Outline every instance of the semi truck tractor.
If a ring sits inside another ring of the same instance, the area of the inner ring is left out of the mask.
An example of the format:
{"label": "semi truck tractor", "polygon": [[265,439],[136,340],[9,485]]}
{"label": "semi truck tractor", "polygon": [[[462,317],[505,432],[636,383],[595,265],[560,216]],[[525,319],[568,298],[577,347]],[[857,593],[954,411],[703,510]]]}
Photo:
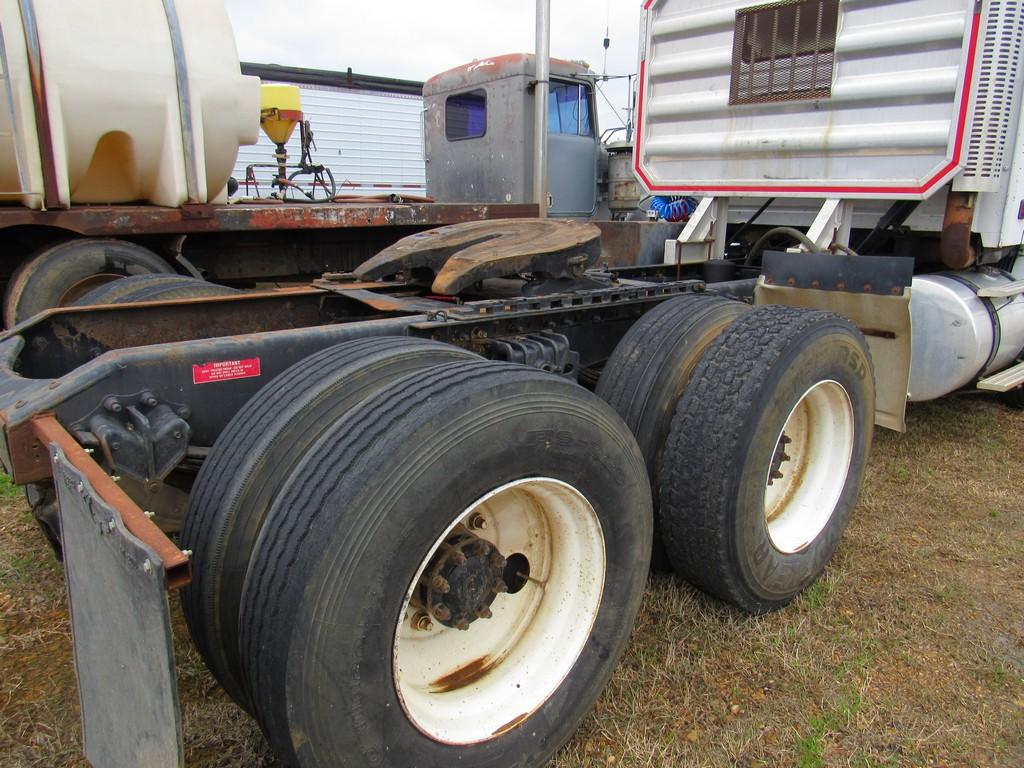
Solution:
{"label": "semi truck tractor", "polygon": [[[86,757],[95,766],[180,766],[184,754],[167,591],[178,590],[191,638],[217,681],[259,724],[283,766],[542,766],[572,734],[604,688],[628,641],[650,568],[669,570],[711,595],[753,614],[782,609],[826,569],[854,509],[876,426],[902,430],[906,402],[979,387],[1020,401],[1022,336],[1020,74],[1021,9],[997,0],[799,0],[767,4],[646,0],[642,32],[634,174],[651,193],[700,199],[683,232],[634,264],[609,264],[600,227],[571,216],[470,221],[407,234],[357,265],[287,290],[151,299],[162,275],[139,274],[94,287],[78,303],[38,313],[0,335],[0,463],[26,493],[41,529],[65,564]],[[480,104],[494,110],[493,83],[447,77],[438,82],[435,120],[456,170],[461,152],[481,163]],[[527,91],[531,85],[513,60],[505,71]],[[501,182],[513,191],[521,168]]]}

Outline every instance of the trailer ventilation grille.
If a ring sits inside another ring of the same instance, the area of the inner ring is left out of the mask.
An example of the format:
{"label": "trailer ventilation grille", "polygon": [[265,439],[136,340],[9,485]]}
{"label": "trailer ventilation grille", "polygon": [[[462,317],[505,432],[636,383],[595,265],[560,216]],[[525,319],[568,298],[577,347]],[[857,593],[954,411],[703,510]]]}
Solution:
{"label": "trailer ventilation grille", "polygon": [[768,4],[740,9],[736,13],[729,103],[733,105],[825,98],[830,96],[832,87],[839,13],[839,0],[785,0]]}
{"label": "trailer ventilation grille", "polygon": [[1022,46],[1024,42],[1024,4],[1016,0],[992,0],[985,20],[984,41],[978,68],[976,101],[963,179],[974,179],[975,183],[962,188],[977,188],[981,191],[993,186],[1000,178],[1004,169],[1006,147],[1013,120],[1016,116],[1014,107],[1018,102],[1018,80],[1021,67]]}

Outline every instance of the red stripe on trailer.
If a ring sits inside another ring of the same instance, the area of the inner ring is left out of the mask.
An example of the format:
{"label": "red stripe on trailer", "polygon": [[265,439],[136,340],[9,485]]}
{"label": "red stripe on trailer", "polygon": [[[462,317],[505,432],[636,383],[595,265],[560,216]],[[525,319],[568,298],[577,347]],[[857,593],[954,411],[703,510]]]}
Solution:
{"label": "red stripe on trailer", "polygon": [[[747,185],[709,185],[675,186],[654,184],[641,166],[640,157],[641,141],[638,140],[634,153],[634,170],[651,192],[665,192],[680,193],[698,190],[714,192],[760,192],[777,193],[782,192],[801,193],[902,194],[923,195],[948,178],[960,164],[970,99],[970,92],[974,71],[980,27],[981,13],[975,13],[972,20],[971,41],[966,63],[964,82],[960,97],[960,104],[953,158],[921,186],[830,186],[826,185],[818,186],[801,185],[787,186]],[[640,61],[637,113],[637,136],[642,138],[646,61]],[[647,0],[645,11],[658,0]]]}

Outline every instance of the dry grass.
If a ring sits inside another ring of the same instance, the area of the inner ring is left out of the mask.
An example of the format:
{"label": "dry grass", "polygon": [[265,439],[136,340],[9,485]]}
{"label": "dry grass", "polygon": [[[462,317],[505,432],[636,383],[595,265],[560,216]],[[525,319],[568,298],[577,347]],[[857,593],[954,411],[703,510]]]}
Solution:
{"label": "dry grass", "polygon": [[[911,408],[909,434],[878,433],[866,489],[840,552],[822,580],[784,611],[760,619],[744,616],[668,578],[656,578],[650,586],[629,652],[596,710],[553,763],[553,768],[614,765],[652,768],[688,766],[1024,766],[1024,516],[1020,485],[1024,472],[1024,416],[986,400],[961,398]],[[0,522],[0,766],[80,766],[76,707],[61,576],[21,504],[7,499]],[[225,698],[202,667],[175,611],[180,682],[189,766],[247,768],[273,764],[256,727]]]}

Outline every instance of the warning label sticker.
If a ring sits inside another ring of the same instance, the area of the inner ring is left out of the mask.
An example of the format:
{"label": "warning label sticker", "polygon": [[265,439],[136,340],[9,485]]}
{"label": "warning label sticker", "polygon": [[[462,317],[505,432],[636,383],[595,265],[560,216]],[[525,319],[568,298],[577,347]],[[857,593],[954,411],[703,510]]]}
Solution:
{"label": "warning label sticker", "polygon": [[192,365],[193,384],[202,384],[261,376],[260,358],[252,358],[250,359],[209,362],[201,365]]}

